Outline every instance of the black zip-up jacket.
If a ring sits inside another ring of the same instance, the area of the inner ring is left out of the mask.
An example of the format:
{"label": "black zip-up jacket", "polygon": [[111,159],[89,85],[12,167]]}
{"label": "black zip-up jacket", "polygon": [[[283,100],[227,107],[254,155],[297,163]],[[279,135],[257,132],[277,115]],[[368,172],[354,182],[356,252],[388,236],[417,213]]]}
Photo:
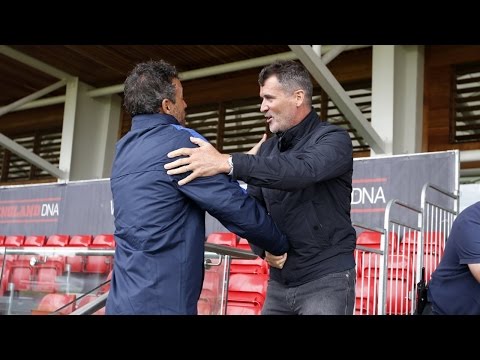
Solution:
{"label": "black zip-up jacket", "polygon": [[[283,269],[270,268],[270,277],[288,286],[297,286],[319,278],[325,275],[353,268],[355,264],[353,252],[356,244],[356,234],[350,219],[353,163],[351,140],[347,131],[339,127],[320,120],[313,108],[308,116],[299,124],[283,133],[268,139],[261,147],[257,156],[238,153],[231,154],[234,167],[233,177],[248,183],[247,192],[265,204],[272,217],[282,232],[286,234],[291,246]],[[255,253],[263,257],[263,250],[252,246]]]}

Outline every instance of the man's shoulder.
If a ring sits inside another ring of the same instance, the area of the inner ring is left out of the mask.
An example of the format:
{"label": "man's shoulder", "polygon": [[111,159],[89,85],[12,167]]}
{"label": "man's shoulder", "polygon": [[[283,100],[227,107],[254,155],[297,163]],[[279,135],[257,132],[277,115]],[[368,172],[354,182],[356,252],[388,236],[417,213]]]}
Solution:
{"label": "man's shoulder", "polygon": [[348,131],[345,129],[337,125],[330,123],[326,121],[321,121],[319,125],[315,127],[314,133],[320,136],[322,136],[326,134],[334,136],[347,136],[349,137]]}
{"label": "man's shoulder", "polygon": [[170,126],[171,130],[170,134],[171,138],[170,140],[173,140],[176,145],[174,146],[183,147],[189,147],[191,148],[198,146],[190,141],[190,137],[194,137],[199,138],[205,141],[210,142],[206,138],[193,129],[185,127],[180,125],[172,124]]}
{"label": "man's shoulder", "polygon": [[205,141],[209,141],[207,139],[203,137],[203,136],[193,129],[185,127],[180,125],[172,124],[172,128],[179,132],[180,134],[184,134],[185,136],[190,137],[190,136],[199,138]]}

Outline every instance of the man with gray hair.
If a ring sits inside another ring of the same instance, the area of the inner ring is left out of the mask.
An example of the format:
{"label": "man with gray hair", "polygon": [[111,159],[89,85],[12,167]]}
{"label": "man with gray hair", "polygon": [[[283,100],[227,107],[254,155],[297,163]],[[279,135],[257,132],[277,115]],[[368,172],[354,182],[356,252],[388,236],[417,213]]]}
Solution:
{"label": "man with gray hair", "polygon": [[260,109],[273,136],[262,144],[256,155],[239,153],[221,154],[211,145],[197,138],[190,139],[198,148],[183,148],[169,153],[168,157],[187,156],[165,165],[168,174],[190,173],[178,184],[195,183],[201,177],[224,173],[248,184],[248,193],[263,203],[279,227],[288,237],[291,247],[287,253],[278,257],[252,243],[252,248],[271,265],[270,278],[262,314],[331,314],[348,315],[353,314],[355,299],[355,270],[354,251],[356,243],[356,234],[350,219],[353,163],[351,140],[347,131],[320,119],[312,105],[313,86],[308,72],[303,65],[295,61],[278,61],[263,68],[259,74],[260,96],[262,100]]}

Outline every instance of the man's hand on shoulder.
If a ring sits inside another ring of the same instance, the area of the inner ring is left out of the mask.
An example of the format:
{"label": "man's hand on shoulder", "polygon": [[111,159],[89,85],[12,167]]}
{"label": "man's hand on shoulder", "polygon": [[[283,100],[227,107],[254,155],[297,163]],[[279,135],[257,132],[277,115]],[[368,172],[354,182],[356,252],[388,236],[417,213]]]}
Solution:
{"label": "man's hand on shoulder", "polygon": [[262,137],[260,141],[251,148],[246,154],[251,155],[256,155],[258,151],[259,150],[261,145],[267,140],[267,134],[265,133]]}
{"label": "man's hand on shoulder", "polygon": [[229,155],[220,153],[209,143],[201,139],[193,137],[190,137],[190,141],[199,146],[196,148],[182,148],[172,151],[166,155],[170,158],[174,158],[180,156],[187,156],[184,158],[178,159],[164,165],[164,167],[169,175],[175,175],[185,173],[189,171],[193,172],[177,183],[180,185],[184,185],[196,178],[202,176],[212,176],[221,173],[227,173],[231,170],[228,161]]}

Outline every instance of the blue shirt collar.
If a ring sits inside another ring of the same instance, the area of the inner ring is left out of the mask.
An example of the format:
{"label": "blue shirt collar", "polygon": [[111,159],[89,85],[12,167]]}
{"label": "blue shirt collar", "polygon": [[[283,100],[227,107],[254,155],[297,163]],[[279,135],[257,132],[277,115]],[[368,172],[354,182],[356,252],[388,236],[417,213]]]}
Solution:
{"label": "blue shirt collar", "polygon": [[170,115],[157,113],[158,114],[147,114],[137,115],[132,118],[132,130],[149,128],[161,125],[166,125],[170,124],[179,125],[179,123],[176,118]]}

